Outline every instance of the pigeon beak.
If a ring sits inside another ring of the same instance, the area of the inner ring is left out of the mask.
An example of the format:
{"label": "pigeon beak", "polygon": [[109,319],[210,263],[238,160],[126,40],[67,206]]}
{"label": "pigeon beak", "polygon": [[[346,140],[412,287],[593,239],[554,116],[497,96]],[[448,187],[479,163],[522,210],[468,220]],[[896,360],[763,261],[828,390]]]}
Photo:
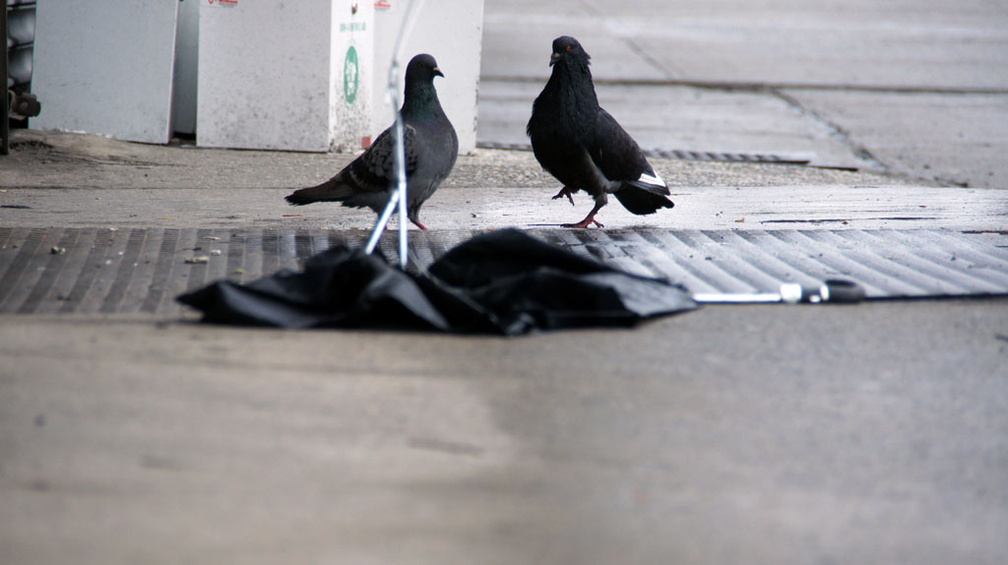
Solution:
{"label": "pigeon beak", "polygon": [[549,66],[553,66],[561,57],[561,53],[554,52],[551,54]]}
{"label": "pigeon beak", "polygon": [[434,67],[433,69],[433,73],[435,76],[439,76],[443,77],[445,76],[438,67]]}

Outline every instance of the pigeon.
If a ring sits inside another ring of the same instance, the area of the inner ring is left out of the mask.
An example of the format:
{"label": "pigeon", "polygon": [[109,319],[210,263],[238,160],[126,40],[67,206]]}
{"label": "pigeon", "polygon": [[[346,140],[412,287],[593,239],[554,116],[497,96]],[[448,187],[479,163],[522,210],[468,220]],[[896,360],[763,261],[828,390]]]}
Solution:
{"label": "pigeon", "polygon": [[[421,230],[429,229],[418,218],[422,206],[451,172],[458,154],[458,140],[456,132],[443,110],[433,84],[434,77],[443,76],[434,57],[428,54],[418,54],[410,61],[405,71],[405,92],[401,113],[404,129],[404,157],[407,180],[407,218]],[[329,180],[319,185],[298,190],[287,196],[286,201],[293,205],[304,205],[322,201],[339,201],[344,206],[359,208],[366,207],[378,213],[385,207],[394,189],[396,175],[394,165],[395,139],[394,125],[381,133],[369,148]]]}
{"label": "pigeon", "polygon": [[675,205],[668,197],[670,192],[664,180],[655,172],[637,143],[606,110],[599,105],[589,68],[590,57],[575,38],[562,35],[553,41],[550,62],[552,74],[541,93],[534,101],[526,132],[530,137],[534,155],[541,166],[565,185],[553,199],[565,197],[574,205],[573,193],[582,189],[593,196],[596,205],[581,222],[561,225],[565,227],[586,228],[593,224],[599,227],[605,227],[594,218],[599,210],[608,203],[608,194],[613,194],[627,210],[638,215],[651,214],[662,208],[671,208]]}

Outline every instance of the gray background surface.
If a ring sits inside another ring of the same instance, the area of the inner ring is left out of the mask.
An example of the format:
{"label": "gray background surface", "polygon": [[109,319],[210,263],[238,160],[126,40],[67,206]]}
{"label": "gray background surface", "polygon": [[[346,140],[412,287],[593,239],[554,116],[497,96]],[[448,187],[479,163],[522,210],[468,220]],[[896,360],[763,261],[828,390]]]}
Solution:
{"label": "gray background surface", "polygon": [[[855,306],[713,306],[625,331],[579,331],[517,339],[353,332],[285,332],[199,326],[190,314],[0,315],[0,562],[7,563],[744,563],[1005,563],[1008,554],[1008,301],[988,299],[875,301]],[[599,218],[614,228],[704,229],[716,234],[798,219],[807,230],[911,228],[983,232],[1002,239],[1008,204],[1005,159],[1007,9],[1002,2],[656,1],[637,2],[492,2],[487,4],[480,128],[484,140],[521,142],[530,102],[547,75],[550,40],[563,32],[578,36],[592,55],[602,101],[646,147],[809,154],[820,164],[859,167],[859,172],[819,168],[656,160],[678,206],[655,217],[634,218],[610,204]],[[311,229],[363,235],[373,216],[328,205],[291,210],[280,196],[333,174],[350,156],[198,150],[125,144],[86,136],[48,134],[20,138],[13,155],[0,161],[0,224],[6,227]],[[558,188],[527,153],[482,150],[460,159],[454,176],[425,207],[425,221],[435,229],[465,230],[569,221],[582,217],[588,202],[549,201]]]}

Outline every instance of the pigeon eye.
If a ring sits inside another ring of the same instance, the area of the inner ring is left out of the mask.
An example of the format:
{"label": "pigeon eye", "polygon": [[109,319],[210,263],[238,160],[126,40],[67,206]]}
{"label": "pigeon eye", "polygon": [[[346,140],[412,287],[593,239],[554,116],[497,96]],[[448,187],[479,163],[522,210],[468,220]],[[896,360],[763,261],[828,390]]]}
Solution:
{"label": "pigeon eye", "polygon": [[569,45],[565,47],[565,51],[570,52],[572,48],[570,45]]}

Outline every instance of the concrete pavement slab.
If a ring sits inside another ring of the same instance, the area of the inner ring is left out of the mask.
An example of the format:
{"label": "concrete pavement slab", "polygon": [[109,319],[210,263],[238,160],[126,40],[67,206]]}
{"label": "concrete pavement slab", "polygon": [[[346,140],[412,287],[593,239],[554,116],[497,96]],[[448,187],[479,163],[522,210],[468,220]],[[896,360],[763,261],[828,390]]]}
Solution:
{"label": "concrete pavement slab", "polygon": [[[180,147],[132,144],[93,136],[20,131],[11,156],[4,157],[0,179],[0,223],[7,227],[86,226],[125,227],[258,227],[366,229],[372,225],[374,213],[327,204],[292,209],[281,200],[291,189],[323,181],[344,166],[353,155],[188,149]],[[899,176],[795,166],[683,161],[674,159],[652,159],[654,166],[670,183],[676,208],[649,217],[633,216],[614,203],[603,210],[602,221],[612,228],[643,226],[685,229],[736,229],[799,225],[831,228],[898,228],[1003,229],[1008,206],[1008,191],[919,186]],[[582,210],[562,200],[549,200],[559,186],[529,152],[479,150],[473,155],[460,157],[453,174],[425,207],[424,216],[438,229],[480,229],[568,222]],[[579,206],[588,206],[589,199],[580,194],[575,198]]]}
{"label": "concrete pavement slab", "polygon": [[999,95],[970,93],[950,94],[799,90],[786,90],[787,95],[795,99],[801,106],[832,123],[841,124],[849,140],[855,145],[868,148],[876,160],[884,163],[891,172],[916,178],[929,179],[949,185],[1008,188],[1008,167],[1004,166],[1004,155],[1008,154],[1008,94]]}
{"label": "concrete pavement slab", "polygon": [[[482,72],[487,77],[514,76],[532,60],[529,43],[537,43],[546,50],[554,37],[565,34],[579,36],[589,54],[597,54],[592,66],[597,78],[624,76],[643,62],[649,67],[635,78],[648,79],[656,72],[665,78],[727,84],[812,84],[862,87],[939,88],[957,90],[1008,88],[1008,13],[1001,4],[974,0],[953,5],[938,0],[880,4],[869,0],[800,2],[792,0],[737,1],[615,2],[608,0],[569,1],[534,6],[507,2],[486,6],[487,53]],[[544,72],[528,69],[524,76],[540,76]],[[521,36],[508,34],[520,28]],[[624,44],[614,49],[612,41]]]}
{"label": "concrete pavement slab", "polygon": [[[154,189],[171,188],[204,189],[297,188],[325,181],[349,162],[355,154],[327,154],[199,149],[182,145],[163,146],[135,144],[94,136],[69,133],[17,130],[11,155],[0,162],[0,189],[33,188]],[[920,183],[911,179],[869,171],[859,172],[807,167],[791,167],[754,163],[741,164],[685,161],[677,159],[655,159],[654,163],[674,186],[783,186],[837,184],[862,185],[911,185]],[[557,181],[542,169],[529,152],[476,150],[472,155],[461,156],[443,186],[472,188],[514,186],[555,187]]]}
{"label": "concrete pavement slab", "polygon": [[[635,216],[613,202],[599,213],[599,219],[608,228],[735,229],[781,227],[881,229],[941,228],[984,231],[1004,229],[1008,215],[1008,190],[886,186],[801,185],[778,187],[729,187],[673,186],[671,195],[676,207],[650,216]],[[0,225],[11,227],[254,227],[369,230],[377,216],[369,210],[352,209],[325,203],[294,209],[282,200],[291,189],[227,189],[209,190],[172,188],[156,190],[114,189],[10,189],[0,194]],[[441,230],[555,226],[580,219],[591,207],[592,199],[582,194],[575,195],[575,206],[564,200],[550,200],[558,188],[513,186],[472,188],[442,187],[426,204],[421,216],[430,227]]]}
{"label": "concrete pavement slab", "polygon": [[589,53],[605,53],[606,57],[593,61],[593,73],[597,78],[609,80],[656,79],[667,78],[667,73],[654,65],[654,61],[642,55],[633,43],[612,33],[608,28],[611,16],[587,2],[567,1],[556,3],[545,3],[526,0],[503,3],[487,3],[484,12],[484,47],[481,69],[481,78],[549,78],[549,61],[552,39],[562,35],[571,35],[582,38],[593,38],[596,51],[589,49]]}
{"label": "concrete pavement slab", "polygon": [[[816,155],[822,164],[855,164],[864,168],[889,168],[895,172],[944,183],[1003,188],[1008,173],[997,155],[1004,153],[1002,100],[1008,95],[1008,12],[999,3],[973,1],[952,5],[937,1],[902,3],[770,0],[758,2],[621,2],[596,0],[557,2],[542,5],[501,3],[487,7],[483,75],[491,90],[482,96],[480,110],[489,120],[478,136],[488,142],[497,137],[520,138],[536,89],[523,84],[501,87],[501,82],[543,83],[548,72],[535,48],[546,50],[555,35],[578,35],[593,58],[593,73],[600,83],[618,83],[629,94],[604,100],[607,109],[628,122],[629,131],[650,146],[710,151],[742,146],[754,152],[753,144]],[[692,101],[681,99],[675,89],[697,88]],[[806,88],[799,94],[780,96],[780,89]],[[652,120],[643,123],[633,118],[641,108]],[[894,141],[891,136],[907,135],[908,142]],[[782,115],[781,100],[791,105]]]}
{"label": "concrete pavement slab", "polygon": [[1008,14],[994,4],[986,3],[988,20],[961,23],[951,14],[961,12],[961,7],[933,1],[923,10],[896,10],[870,2],[836,2],[832,10],[816,1],[814,9],[805,10],[790,2],[736,5],[731,14],[719,13],[713,17],[665,15],[654,17],[619,18],[608,26],[615,34],[629,36],[641,50],[657,60],[662,67],[680,70],[682,78],[713,83],[836,85],[851,87],[968,90],[1006,89],[1008,49]]}
{"label": "concrete pavement slab", "polygon": [[812,562],[999,563],[1008,558],[1007,459],[1008,303],[945,301],[845,307],[711,307],[628,331],[579,331],[522,339],[452,338],[414,334],[237,330],[117,316],[0,316],[0,444],[5,455],[0,461],[0,561],[7,563],[256,563],[295,562],[416,563],[807,563]]}
{"label": "concrete pavement slab", "polygon": [[[880,168],[879,163],[864,158],[853,150],[848,140],[838,133],[835,127],[813,118],[789,100],[762,92],[733,92],[677,86],[610,84],[596,84],[599,101],[634,137],[641,147],[647,149],[687,149],[695,151],[732,152],[755,154],[766,153],[810,161],[813,165],[871,170]],[[525,127],[532,108],[530,103],[541,91],[545,82],[524,82],[485,80],[481,83],[479,141],[528,145]]]}

